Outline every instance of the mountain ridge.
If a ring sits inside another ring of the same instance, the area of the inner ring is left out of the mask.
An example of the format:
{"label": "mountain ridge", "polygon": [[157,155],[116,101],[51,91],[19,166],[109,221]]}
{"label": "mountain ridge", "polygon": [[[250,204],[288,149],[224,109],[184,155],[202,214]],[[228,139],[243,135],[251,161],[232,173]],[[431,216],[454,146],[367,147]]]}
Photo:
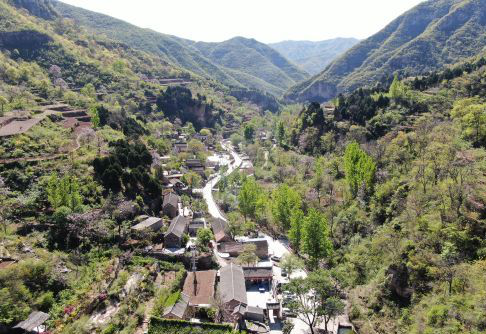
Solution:
{"label": "mountain ridge", "polygon": [[319,41],[293,40],[287,40],[275,43],[267,44],[276,50],[286,57],[286,58],[295,63],[312,75],[318,74],[320,72],[325,69],[326,66],[337,57],[359,42],[359,40],[354,38],[345,38],[340,37]]}
{"label": "mountain ridge", "polygon": [[417,75],[449,65],[480,52],[486,44],[486,12],[481,8],[486,8],[486,0],[438,0],[424,2],[401,15],[376,34],[356,45],[334,61],[323,71],[317,75],[291,88],[285,95],[288,100],[301,101],[315,100],[320,101],[328,100],[340,93],[349,92],[361,86],[370,86],[379,81],[384,77],[396,72],[403,75]]}
{"label": "mountain ridge", "polygon": [[[287,60],[279,66],[272,65],[271,60],[259,57],[260,62],[251,64],[258,68],[267,70],[270,74],[262,77],[259,72],[243,67],[230,68],[218,63],[219,58],[209,58],[210,53],[203,54],[194,44],[200,43],[170,35],[160,33],[150,29],[145,29],[112,17],[66,4],[56,0],[49,0],[54,9],[64,17],[69,18],[95,32],[103,34],[110,38],[124,43],[131,47],[156,54],[165,60],[200,75],[217,80],[228,86],[257,89],[277,95],[281,95],[290,87],[307,78],[310,75]],[[269,48],[266,52],[270,54],[274,50],[262,43],[256,41],[252,43],[255,48]],[[218,43],[220,48],[231,45],[231,40]],[[227,50],[234,55],[232,59],[236,58],[237,50]],[[247,55],[240,52],[239,57],[243,60]],[[254,54],[256,49],[246,48]]]}

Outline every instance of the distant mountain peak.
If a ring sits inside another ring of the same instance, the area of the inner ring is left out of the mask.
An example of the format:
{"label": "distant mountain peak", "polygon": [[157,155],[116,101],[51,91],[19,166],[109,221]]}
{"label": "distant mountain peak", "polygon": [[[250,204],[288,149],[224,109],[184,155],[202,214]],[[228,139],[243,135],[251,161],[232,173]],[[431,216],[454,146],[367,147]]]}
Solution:
{"label": "distant mountain peak", "polygon": [[315,75],[324,69],[330,62],[353,46],[358,43],[358,40],[354,38],[338,38],[320,41],[306,41],[288,40],[276,43],[268,44],[273,48],[290,60],[300,66],[310,74]]}

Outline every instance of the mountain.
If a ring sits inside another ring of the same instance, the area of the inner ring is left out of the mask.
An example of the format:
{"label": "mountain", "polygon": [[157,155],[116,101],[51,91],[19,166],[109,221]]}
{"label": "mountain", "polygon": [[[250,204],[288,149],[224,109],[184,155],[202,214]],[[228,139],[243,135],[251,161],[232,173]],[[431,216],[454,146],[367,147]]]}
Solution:
{"label": "mountain", "polygon": [[276,95],[280,95],[293,85],[309,77],[309,74],[302,70],[269,47],[256,41],[239,37],[220,43],[200,43],[160,33],[147,29],[143,29],[117,19],[52,0],[50,4],[62,17],[69,18],[97,33],[126,44],[131,47],[152,53],[161,57],[167,61],[205,77],[217,80],[228,86],[251,88],[266,91]]}
{"label": "mountain", "polygon": [[287,99],[297,101],[326,101],[343,92],[349,92],[360,86],[372,85],[384,78],[392,76],[394,72],[404,75],[418,75],[454,63],[478,53],[486,46],[486,0],[435,0],[423,2],[405,13],[393,21],[381,31],[356,45],[330,64],[323,72],[291,88],[285,95]]}
{"label": "mountain", "polygon": [[353,38],[336,38],[327,40],[314,42],[312,41],[285,41],[269,44],[269,45],[291,61],[300,66],[306,71],[312,75],[315,75],[322,71],[330,63],[337,57],[358,43],[360,40]]}

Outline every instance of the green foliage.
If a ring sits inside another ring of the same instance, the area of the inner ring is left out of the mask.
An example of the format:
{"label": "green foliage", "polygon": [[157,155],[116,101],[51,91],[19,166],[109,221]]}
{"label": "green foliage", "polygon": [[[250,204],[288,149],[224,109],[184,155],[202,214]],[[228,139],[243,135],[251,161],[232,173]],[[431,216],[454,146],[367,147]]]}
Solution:
{"label": "green foliage", "polygon": [[240,211],[244,217],[246,222],[248,218],[256,219],[258,216],[258,212],[263,208],[264,202],[263,193],[261,188],[254,178],[251,177],[246,179],[243,183],[238,196],[238,206]]}
{"label": "green foliage", "polygon": [[306,217],[305,217],[303,226],[302,235],[301,248],[302,252],[308,256],[311,262],[311,266],[314,267],[323,259],[330,255],[332,251],[332,244],[329,238],[329,234],[327,222],[323,214],[314,209],[311,209]]}
{"label": "green foliage", "polygon": [[360,188],[364,187],[367,194],[372,193],[375,181],[376,165],[371,157],[361,149],[358,143],[354,142],[347,146],[344,156],[344,165],[346,180],[352,197],[356,197]]}
{"label": "green foliage", "polygon": [[48,200],[52,208],[55,210],[61,207],[65,207],[69,208],[72,212],[81,211],[83,199],[80,193],[80,189],[78,181],[76,177],[71,175],[65,175],[60,179],[57,173],[53,173],[49,178],[46,191],[47,193]]}
{"label": "green foliage", "polygon": [[300,196],[294,189],[290,188],[287,184],[283,184],[278,187],[273,191],[271,204],[272,206],[272,213],[274,221],[278,224],[283,231],[288,231],[291,227],[291,221],[292,217],[295,213],[294,212],[301,209],[302,205],[302,201]]}
{"label": "green foliage", "polygon": [[208,252],[210,250],[210,246],[209,248],[211,242],[214,238],[212,230],[208,228],[202,228],[204,229],[199,229],[197,232],[197,239],[196,243],[198,248],[202,251],[204,252]]}
{"label": "green foliage", "polygon": [[301,249],[304,220],[305,216],[302,210],[297,209],[297,210],[292,211],[290,221],[290,229],[288,233],[289,240],[291,245],[293,249],[297,250]]}
{"label": "green foliage", "polygon": [[231,326],[225,324],[205,323],[194,323],[187,321],[181,320],[163,319],[152,317],[150,321],[149,334],[207,334],[205,333],[214,334],[238,334],[233,331]]}
{"label": "green foliage", "polygon": [[477,97],[468,98],[457,100],[455,102],[451,114],[452,118],[458,120],[462,127],[465,138],[473,140],[476,145],[486,145],[486,103],[482,101]]}
{"label": "green foliage", "polygon": [[255,135],[255,130],[253,125],[251,124],[246,124],[243,131],[245,140],[248,142],[253,142]]}
{"label": "green foliage", "polygon": [[237,262],[242,265],[251,266],[258,262],[258,256],[256,255],[256,251],[257,249],[255,244],[254,244],[249,243],[244,245],[244,248],[240,255],[237,258]]}
{"label": "green foliage", "polygon": [[[328,101],[340,93],[348,93],[360,87],[371,86],[376,82],[392,80],[390,73],[398,73],[410,76],[423,74],[457,62],[482,52],[486,43],[484,36],[486,29],[481,16],[482,4],[478,2],[461,2],[452,7],[448,1],[440,1],[421,4],[403,14],[378,33],[364,40],[336,60],[321,73],[291,88],[286,97],[290,99],[301,101],[312,100],[321,102]],[[443,29],[435,24],[442,19],[448,22],[448,29]],[[421,21],[421,29],[416,29],[416,21]]]}

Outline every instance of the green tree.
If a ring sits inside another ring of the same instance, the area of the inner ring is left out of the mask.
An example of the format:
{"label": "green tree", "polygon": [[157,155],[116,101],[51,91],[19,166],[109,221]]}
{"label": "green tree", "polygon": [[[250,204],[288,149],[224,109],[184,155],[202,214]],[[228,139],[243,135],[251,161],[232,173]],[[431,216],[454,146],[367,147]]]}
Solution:
{"label": "green tree", "polygon": [[318,197],[319,205],[321,202],[321,197],[322,191],[324,187],[324,157],[320,157],[316,159],[314,166],[314,174],[311,180],[311,186],[316,192]]}
{"label": "green tree", "polygon": [[203,252],[207,252],[209,251],[209,247],[211,242],[214,238],[212,231],[208,228],[202,228],[204,229],[199,229],[197,232],[197,237],[196,244],[199,250]]}
{"label": "green tree", "polygon": [[297,255],[290,254],[286,254],[282,259],[280,265],[281,268],[286,270],[288,274],[289,280],[291,277],[292,273],[293,273],[297,270],[302,269],[304,268],[304,264],[301,259],[296,256]]}
{"label": "green tree", "polygon": [[304,220],[305,217],[303,211],[299,209],[297,209],[292,212],[291,221],[291,226],[288,235],[290,243],[294,250],[298,252],[301,248],[302,237]]}
{"label": "green tree", "polygon": [[1,96],[0,97],[0,101],[1,111],[0,116],[2,116],[3,115],[5,110],[4,109],[5,105],[9,102],[8,101],[5,97]]}
{"label": "green tree", "polygon": [[92,99],[96,99],[96,90],[93,84],[91,83],[89,83],[85,85],[80,91],[81,94]]}
{"label": "green tree", "polygon": [[198,174],[194,172],[187,172],[189,173],[185,173],[181,179],[181,181],[187,185],[191,191],[196,188],[200,187],[202,184],[202,177]]}
{"label": "green tree", "polygon": [[246,124],[244,128],[244,137],[247,142],[253,142],[255,134],[255,130],[253,125],[251,124]]}
{"label": "green tree", "polygon": [[362,150],[357,142],[353,142],[346,147],[344,158],[345,177],[352,197],[355,198],[360,187],[365,187],[367,193],[371,193],[373,190],[375,180],[376,166],[371,156]]}
{"label": "green tree", "polygon": [[237,258],[237,262],[242,265],[246,264],[248,266],[253,265],[258,262],[258,257],[256,254],[256,245],[251,243],[249,243],[244,245],[244,248],[240,255]]}
{"label": "green tree", "polygon": [[67,207],[74,212],[82,210],[82,197],[80,191],[79,184],[77,178],[73,176],[67,175],[59,179],[58,175],[54,172],[50,177],[47,184],[47,194],[48,200],[50,204],[53,209],[57,209],[61,207]]}
{"label": "green tree", "polygon": [[464,132],[465,137],[473,140],[476,145],[484,144],[486,136],[486,103],[482,103],[480,99],[476,97],[456,100],[451,113],[452,118],[458,120]]}
{"label": "green tree", "polygon": [[279,121],[277,124],[277,128],[276,135],[277,142],[280,147],[283,147],[285,143],[285,129],[283,121]]}
{"label": "green tree", "polygon": [[331,319],[343,313],[344,309],[344,305],[338,296],[338,291],[328,272],[323,270],[318,270],[311,273],[305,278],[296,278],[286,285],[285,289],[289,292],[295,295],[288,307],[297,314],[298,318],[309,326],[311,333],[315,333],[314,329],[324,321],[326,334],[328,331],[328,324]]}
{"label": "green tree", "polygon": [[311,209],[304,220],[301,249],[303,253],[309,256],[311,267],[316,267],[320,260],[330,255],[332,251],[332,245],[329,236],[327,223],[324,215],[315,209]]}
{"label": "green tree", "polygon": [[239,209],[243,216],[246,222],[248,218],[254,218],[257,216],[257,212],[261,204],[261,198],[263,190],[261,188],[257,183],[254,178],[251,177],[246,179],[243,183],[238,196],[238,205]]}
{"label": "green tree", "polygon": [[388,95],[391,98],[396,100],[399,99],[406,99],[409,95],[409,91],[407,87],[403,82],[398,79],[398,75],[396,74],[395,73],[394,79],[390,87]]}
{"label": "green tree", "polygon": [[292,213],[302,207],[302,201],[300,195],[293,189],[286,184],[282,184],[273,191],[272,196],[272,214],[274,221],[278,223],[281,229],[285,231],[289,230],[291,226],[291,219]]}

